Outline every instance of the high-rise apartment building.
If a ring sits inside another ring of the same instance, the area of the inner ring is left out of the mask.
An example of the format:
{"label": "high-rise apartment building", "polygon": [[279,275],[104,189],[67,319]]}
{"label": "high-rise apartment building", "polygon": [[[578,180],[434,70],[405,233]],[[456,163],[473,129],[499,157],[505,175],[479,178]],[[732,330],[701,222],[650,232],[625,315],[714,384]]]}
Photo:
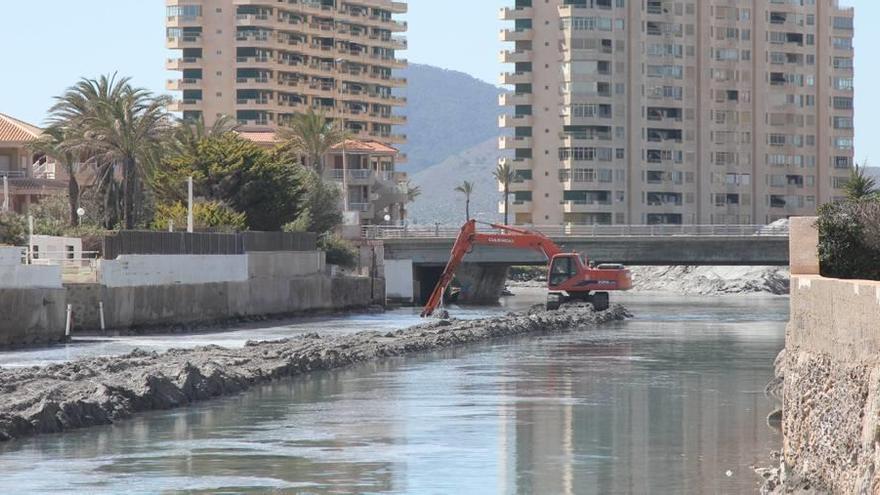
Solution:
{"label": "high-rise apartment building", "polygon": [[514,90],[499,98],[511,111],[500,119],[500,126],[509,130],[498,142],[516,173],[510,207],[511,218],[518,224],[757,224],[797,215],[814,214],[818,205],[840,197],[853,165],[853,10],[839,7],[836,0],[515,0],[514,7],[502,9],[500,18],[514,22],[500,37],[514,46],[501,54],[501,60],[515,67],[500,80]]}
{"label": "high-rise apartment building", "polygon": [[395,19],[395,15],[407,12],[406,2],[384,0],[167,0],[167,47],[181,52],[181,57],[168,61],[168,69],[182,72],[182,77],[168,82],[168,89],[180,92],[181,98],[172,107],[188,118],[202,117],[210,125],[220,114],[236,118],[245,130],[270,130],[312,107],[330,117],[341,119],[355,138],[393,144],[403,143],[406,137],[395,133],[394,127],[405,123],[405,117],[395,114],[394,109],[405,104],[405,99],[394,94],[394,89],[404,87],[407,81],[394,75],[394,70],[404,68],[407,61],[397,58],[397,51],[407,48],[406,40],[399,33],[406,31],[406,23]]}

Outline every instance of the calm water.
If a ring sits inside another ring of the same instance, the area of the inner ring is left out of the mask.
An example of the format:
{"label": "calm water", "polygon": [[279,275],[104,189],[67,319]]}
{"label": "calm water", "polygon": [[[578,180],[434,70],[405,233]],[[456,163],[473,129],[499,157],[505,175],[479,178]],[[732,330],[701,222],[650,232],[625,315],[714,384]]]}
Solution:
{"label": "calm water", "polygon": [[771,376],[774,357],[783,344],[786,298],[649,299],[639,296],[626,302],[638,319],[596,331],[543,338],[524,338],[308,376],[260,388],[244,395],[185,410],[147,415],[118,425],[0,445],[0,492],[7,493],[334,493],[564,494],[651,493],[754,493],[758,483],[749,466],[766,463],[770,451],[779,448],[780,439],[764,424],[770,407],[761,390]]}

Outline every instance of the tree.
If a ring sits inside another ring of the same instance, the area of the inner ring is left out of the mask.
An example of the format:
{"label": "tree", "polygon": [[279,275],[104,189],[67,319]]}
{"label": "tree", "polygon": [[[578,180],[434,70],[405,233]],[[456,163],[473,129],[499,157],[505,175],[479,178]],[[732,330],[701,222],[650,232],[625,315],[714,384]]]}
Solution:
{"label": "tree", "polygon": [[205,200],[221,202],[246,215],[248,227],[253,230],[276,231],[299,217],[305,196],[307,179],[306,172],[301,166],[285,163],[280,156],[268,152],[234,133],[227,133],[222,135],[202,139],[192,150],[166,157],[153,177],[153,186],[158,200],[162,203],[185,202],[187,198],[186,181],[192,175],[194,182],[194,196]]}
{"label": "tree", "polygon": [[[193,208],[194,230],[199,231],[222,232],[237,232],[246,230],[247,224],[247,219],[245,214],[237,212],[223,203],[215,201],[210,202],[202,200],[194,203]],[[187,205],[181,202],[167,204],[161,204],[157,207],[155,216],[151,226],[153,230],[166,231],[172,223],[178,228],[183,228],[187,225],[188,209]]]}
{"label": "tree", "polygon": [[306,165],[313,168],[322,176],[325,168],[324,159],[326,155],[332,148],[348,139],[348,133],[334,120],[326,118],[323,113],[317,113],[311,107],[307,113],[294,115],[287,126],[281,127],[278,132],[278,136],[283,143],[283,147],[289,151],[306,158]]}
{"label": "tree", "polygon": [[515,178],[515,173],[509,163],[503,162],[498,165],[493,175],[498,182],[503,186],[504,206],[504,224],[509,225],[509,208],[510,186]]}
{"label": "tree", "polygon": [[878,193],[877,184],[875,179],[867,175],[865,166],[856,165],[851,174],[851,176],[845,187],[845,191],[846,197],[850,200],[856,201],[875,197]]}
{"label": "tree", "polygon": [[66,137],[66,129],[56,125],[45,129],[42,136],[30,145],[31,150],[43,154],[59,163],[65,170],[68,176],[68,190],[69,224],[75,228],[79,222],[79,216],[77,212],[79,208],[81,196],[80,186],[77,177],[79,170],[79,161],[77,156],[71,149],[69,145],[70,141]]}
{"label": "tree", "polygon": [[[65,148],[76,155],[94,157],[99,165],[99,187],[105,192],[105,207],[114,208],[116,197],[121,199],[122,218],[125,228],[132,229],[141,221],[145,178],[149,178],[161,152],[161,144],[170,126],[170,119],[165,109],[170,102],[170,97],[154,95],[146,90],[133,87],[128,78],[117,79],[115,74],[94,79],[83,79],[60,96],[51,110],[50,123],[64,129]],[[121,169],[122,187],[116,187],[117,164]],[[112,211],[107,213],[106,223],[119,216]]]}
{"label": "tree", "polygon": [[334,185],[327,185],[315,171],[309,170],[307,172],[305,197],[298,217],[295,221],[284,226],[284,230],[288,232],[312,232],[323,235],[331,233],[343,222],[343,216],[341,208],[341,190]]}
{"label": "tree", "polygon": [[0,212],[0,245],[22,246],[27,243],[27,222],[24,216],[11,212]]}
{"label": "tree", "polygon": [[210,127],[206,126],[202,116],[195,120],[178,120],[171,133],[167,143],[167,152],[178,155],[187,154],[196,154],[198,146],[204,139],[221,136],[228,133],[233,132],[238,128],[238,124],[234,119],[227,115],[221,115]]}
{"label": "tree", "polygon": [[466,220],[470,221],[471,218],[470,213],[470,209],[471,197],[473,193],[474,189],[474,184],[468,181],[464,181],[461,185],[455,188],[455,191],[464,194],[466,199]]}

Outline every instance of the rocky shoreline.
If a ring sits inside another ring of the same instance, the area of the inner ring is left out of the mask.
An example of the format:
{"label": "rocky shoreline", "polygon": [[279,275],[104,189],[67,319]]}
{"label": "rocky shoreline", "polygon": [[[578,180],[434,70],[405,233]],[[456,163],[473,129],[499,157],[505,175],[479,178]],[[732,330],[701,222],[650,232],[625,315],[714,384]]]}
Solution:
{"label": "rocky shoreline", "polygon": [[281,341],[249,343],[242,349],[229,349],[213,346],[183,350],[172,350],[161,354],[138,351],[122,356],[96,358],[39,368],[0,370],[0,442],[32,436],[113,423],[143,412],[174,409],[210,399],[239,393],[257,385],[314,371],[335,369],[372,360],[428,352],[499,338],[524,335],[573,331],[624,319],[631,315],[620,305],[598,314],[590,306],[568,306],[555,313],[534,309],[527,314],[516,314],[476,321],[440,320],[393,332],[364,332],[353,335],[330,337],[311,334]]}
{"label": "rocky shoreline", "polygon": [[[660,266],[658,267],[630,267],[634,283],[633,292],[662,292],[679,295],[710,296],[755,294],[788,295],[790,290],[790,275],[786,267],[726,267]],[[546,287],[546,276],[542,271],[515,272],[508,286],[513,288]]]}

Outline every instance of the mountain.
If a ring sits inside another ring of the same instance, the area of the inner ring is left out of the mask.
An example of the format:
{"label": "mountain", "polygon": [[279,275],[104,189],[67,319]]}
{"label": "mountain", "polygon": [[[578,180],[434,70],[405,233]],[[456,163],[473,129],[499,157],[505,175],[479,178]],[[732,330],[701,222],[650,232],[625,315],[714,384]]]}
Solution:
{"label": "mountain", "polygon": [[493,137],[476,146],[452,156],[441,162],[413,175],[411,181],[421,187],[422,194],[409,208],[409,217],[412,224],[428,225],[439,223],[446,225],[456,225],[463,224],[465,220],[465,197],[460,193],[454,191],[465,180],[474,183],[475,189],[471,203],[471,216],[481,221],[495,222],[500,219],[497,209],[502,196],[498,191],[493,174],[498,159],[497,138]]}
{"label": "mountain", "polygon": [[497,87],[479,80],[467,74],[426,65],[413,64],[399,73],[408,79],[408,87],[403,93],[407,98],[407,105],[403,112],[408,118],[408,123],[399,129],[408,136],[408,142],[400,148],[408,157],[408,163],[401,166],[401,170],[413,174],[445,161],[452,156],[479,145],[498,135],[497,118],[504,110],[498,104],[498,95],[503,91]]}

